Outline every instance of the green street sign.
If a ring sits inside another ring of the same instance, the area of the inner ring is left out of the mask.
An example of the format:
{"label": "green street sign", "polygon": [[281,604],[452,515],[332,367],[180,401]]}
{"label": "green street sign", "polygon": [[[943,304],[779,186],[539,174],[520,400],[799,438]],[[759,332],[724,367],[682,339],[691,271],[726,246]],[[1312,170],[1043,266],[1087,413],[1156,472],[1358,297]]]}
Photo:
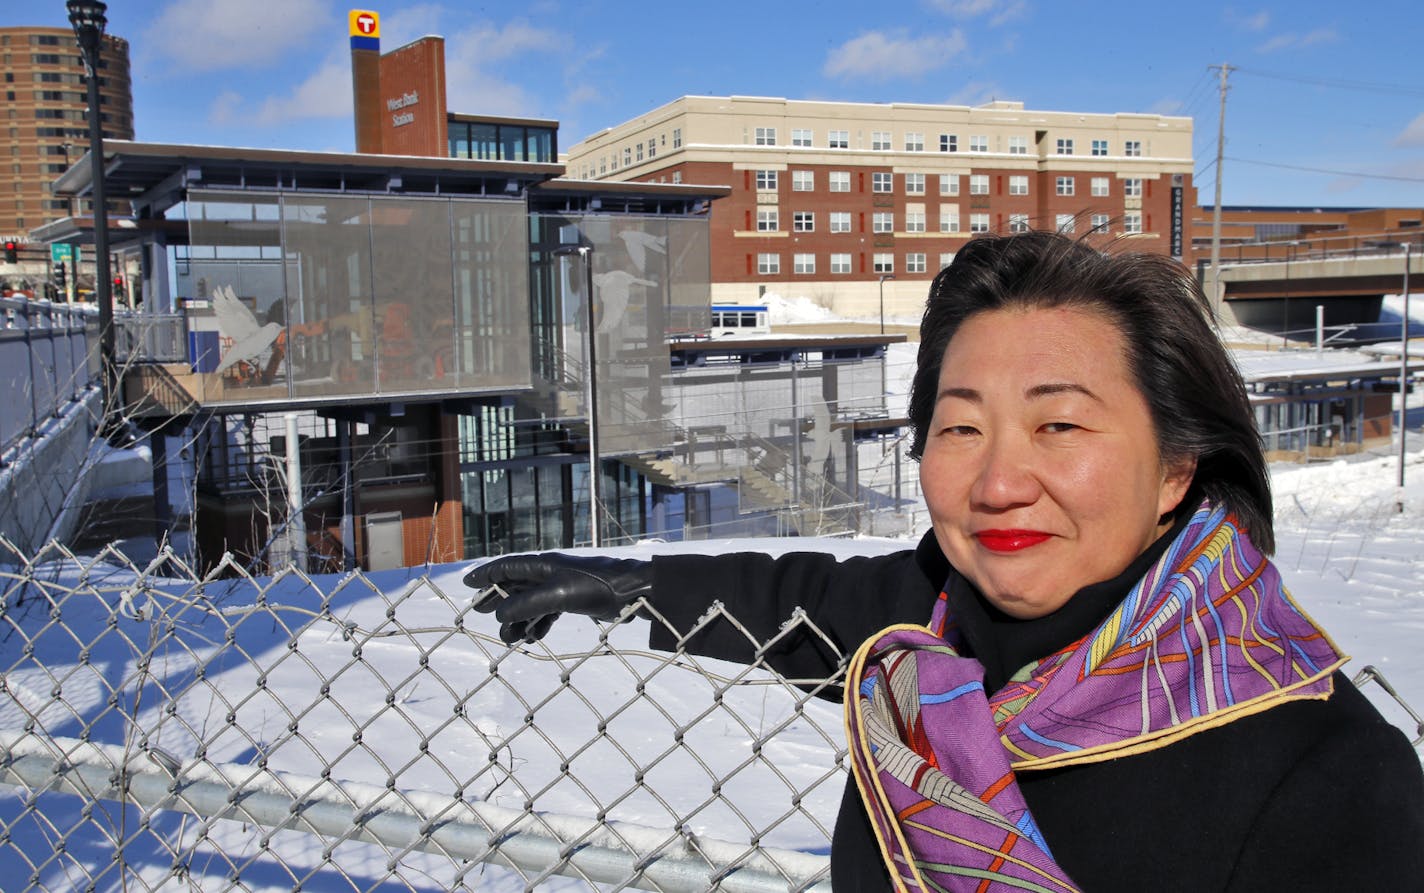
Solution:
{"label": "green street sign", "polygon": [[72,257],[71,245],[63,243],[55,243],[50,245],[51,261],[56,264],[70,261]]}

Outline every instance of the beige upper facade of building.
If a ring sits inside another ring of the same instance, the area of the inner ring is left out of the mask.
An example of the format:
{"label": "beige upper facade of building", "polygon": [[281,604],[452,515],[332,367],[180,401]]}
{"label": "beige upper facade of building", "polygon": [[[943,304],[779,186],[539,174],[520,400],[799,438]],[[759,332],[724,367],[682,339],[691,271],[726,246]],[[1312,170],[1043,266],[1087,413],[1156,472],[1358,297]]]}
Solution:
{"label": "beige upper facade of building", "polygon": [[569,176],[584,179],[639,179],[667,165],[670,153],[680,153],[679,162],[724,162],[734,153],[733,169],[767,169],[769,163],[882,164],[889,158],[896,172],[953,173],[968,174],[973,167],[1031,171],[1067,165],[1084,172],[1100,170],[1122,177],[1152,177],[1192,173],[1192,118],[1130,113],[1102,114],[1027,110],[1021,102],[999,101],[976,107],[903,103],[882,104],[793,100],[779,98],[686,96],[613,128],[601,131],[571,147],[567,157]]}

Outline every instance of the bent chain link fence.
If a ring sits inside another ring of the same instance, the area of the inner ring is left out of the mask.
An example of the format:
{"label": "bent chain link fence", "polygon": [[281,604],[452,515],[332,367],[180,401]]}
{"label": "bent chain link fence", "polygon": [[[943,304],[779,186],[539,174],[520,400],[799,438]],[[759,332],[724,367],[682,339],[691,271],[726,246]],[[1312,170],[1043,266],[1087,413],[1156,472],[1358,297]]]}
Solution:
{"label": "bent chain link fence", "polygon": [[[0,542],[0,873],[6,890],[444,890],[609,889],[769,891],[828,890],[829,835],[846,778],[839,706],[817,696],[840,679],[786,680],[760,668],[647,650],[648,619],[608,626],[566,616],[542,642],[508,650],[494,635],[495,621],[474,611],[458,567],[310,577],[295,571],[256,579],[229,565],[199,577],[166,551],[141,567],[113,549],[84,559],[57,546],[30,556]],[[714,604],[702,622],[736,621]],[[1392,688],[1369,667],[1356,680]],[[798,615],[778,635],[794,634],[811,621]]]}
{"label": "bent chain link fence", "polygon": [[784,680],[760,668],[647,650],[648,620],[601,627],[584,618],[564,617],[543,642],[507,649],[491,616],[473,612],[457,568],[311,577],[295,572],[253,579],[231,565],[200,578],[168,552],[140,567],[112,549],[84,559],[57,546],[29,556],[0,542],[4,595],[0,640],[0,866],[6,890],[425,890],[474,889],[827,890],[828,840],[845,780],[838,705],[814,696],[835,680]]}

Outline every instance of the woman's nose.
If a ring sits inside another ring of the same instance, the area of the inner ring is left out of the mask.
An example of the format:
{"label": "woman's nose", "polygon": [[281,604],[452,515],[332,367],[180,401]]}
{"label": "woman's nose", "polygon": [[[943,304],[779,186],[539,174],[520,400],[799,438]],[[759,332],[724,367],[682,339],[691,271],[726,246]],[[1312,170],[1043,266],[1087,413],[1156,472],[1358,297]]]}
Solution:
{"label": "woman's nose", "polygon": [[1002,509],[1034,503],[1042,492],[1041,484],[1034,468],[1030,446],[1012,437],[995,437],[986,445],[979,471],[971,491],[971,498],[976,504],[985,508]]}

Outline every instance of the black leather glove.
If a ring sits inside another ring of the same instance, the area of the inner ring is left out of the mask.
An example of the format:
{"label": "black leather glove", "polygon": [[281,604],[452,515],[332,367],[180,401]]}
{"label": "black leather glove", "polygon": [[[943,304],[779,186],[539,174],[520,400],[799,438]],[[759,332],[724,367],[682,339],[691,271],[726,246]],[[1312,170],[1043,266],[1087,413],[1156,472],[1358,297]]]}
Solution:
{"label": "black leather glove", "polygon": [[[544,636],[560,613],[572,612],[607,621],[617,619],[625,607],[652,592],[652,562],[601,556],[578,557],[552,552],[508,556],[495,559],[471,570],[464,578],[465,586],[484,591],[478,595],[473,607],[483,613],[493,612],[501,624],[499,636],[507,644],[538,640]],[[501,598],[493,586],[498,586],[506,596]]]}

